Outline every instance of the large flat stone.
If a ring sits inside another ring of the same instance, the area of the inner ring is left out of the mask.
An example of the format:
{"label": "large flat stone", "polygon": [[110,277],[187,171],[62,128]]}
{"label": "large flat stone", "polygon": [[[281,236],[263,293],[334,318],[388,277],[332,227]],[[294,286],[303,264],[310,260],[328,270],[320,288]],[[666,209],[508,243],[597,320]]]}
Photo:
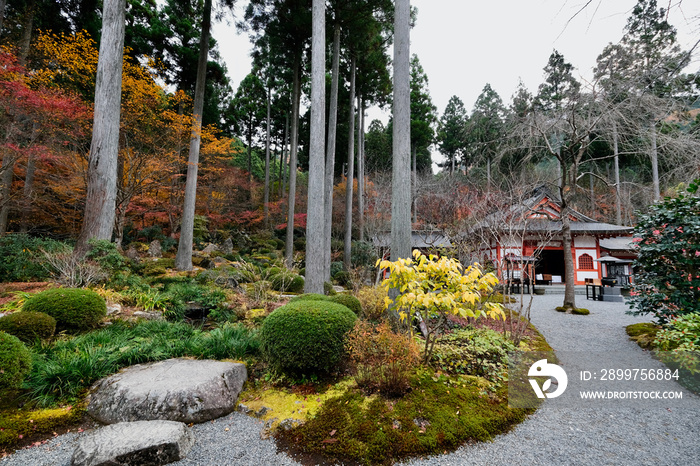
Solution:
{"label": "large flat stone", "polygon": [[87,410],[90,415],[99,421],[108,424],[131,421],[148,420],[168,420],[189,423],[198,423],[224,416],[234,410],[238,396],[247,377],[247,372],[244,364],[206,360],[171,359],[158,362],[132,366],[118,373],[97,382],[92,389]]}
{"label": "large flat stone", "polygon": [[70,463],[74,466],[106,466],[129,465],[162,465],[183,459],[193,446],[194,442],[194,436],[184,423],[169,421],[140,421],[113,424],[86,434],[79,438]]}

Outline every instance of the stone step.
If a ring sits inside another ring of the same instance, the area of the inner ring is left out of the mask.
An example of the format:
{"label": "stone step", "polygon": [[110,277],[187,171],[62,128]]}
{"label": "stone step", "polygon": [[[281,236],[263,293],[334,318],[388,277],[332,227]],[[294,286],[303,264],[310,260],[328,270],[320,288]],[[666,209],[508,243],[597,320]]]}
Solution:
{"label": "stone step", "polygon": [[183,459],[191,449],[195,441],[193,434],[186,424],[180,422],[156,420],[119,423],[107,426],[84,434],[78,439],[77,446],[73,454],[71,466],[124,465],[132,464],[151,465],[163,465]]}

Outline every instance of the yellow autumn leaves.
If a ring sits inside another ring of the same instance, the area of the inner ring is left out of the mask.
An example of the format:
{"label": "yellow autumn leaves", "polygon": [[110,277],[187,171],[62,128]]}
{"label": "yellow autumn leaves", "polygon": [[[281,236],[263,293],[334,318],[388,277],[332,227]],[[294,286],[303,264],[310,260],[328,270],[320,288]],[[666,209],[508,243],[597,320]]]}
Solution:
{"label": "yellow autumn leaves", "polygon": [[[439,316],[450,314],[477,318],[484,314],[493,319],[504,319],[505,315],[500,304],[487,302],[482,304],[482,297],[493,292],[498,280],[494,273],[484,273],[478,262],[465,269],[458,260],[444,256],[440,257],[433,255],[426,256],[417,250],[413,250],[413,258],[400,259],[394,262],[384,260],[376,262],[380,268],[389,270],[390,275],[381,285],[387,289],[398,289],[399,294],[395,301],[396,306],[403,321],[418,311],[425,321],[435,314]],[[385,307],[389,308],[392,303],[391,299],[385,298]]]}

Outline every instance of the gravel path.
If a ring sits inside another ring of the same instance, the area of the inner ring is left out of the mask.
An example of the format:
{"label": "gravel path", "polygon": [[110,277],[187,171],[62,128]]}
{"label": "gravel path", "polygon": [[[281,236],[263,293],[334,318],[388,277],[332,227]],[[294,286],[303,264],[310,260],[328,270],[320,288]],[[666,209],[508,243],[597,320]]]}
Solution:
{"label": "gravel path", "polygon": [[[549,400],[533,415],[509,433],[499,436],[492,442],[463,447],[452,453],[435,457],[408,461],[405,465],[560,465],[700,465],[700,398],[684,394],[683,404],[637,402],[633,403],[612,403],[562,408]],[[663,367],[627,338],[625,327],[630,324],[650,320],[626,315],[624,304],[586,301],[585,297],[577,296],[578,305],[590,308],[591,314],[587,316],[575,316],[555,312],[554,307],[562,303],[562,295],[547,295],[534,297],[531,319],[557,352],[562,366],[572,375],[596,351],[612,354],[627,367],[649,368]],[[194,426],[196,444],[187,459],[173,464],[180,465],[292,465],[298,464],[283,453],[278,453],[273,441],[260,439],[261,421],[236,413],[214,421]],[[45,445],[20,451],[0,461],[1,466],[69,465],[77,434],[68,434],[57,437]],[[663,384],[663,389],[681,389],[673,382]]]}

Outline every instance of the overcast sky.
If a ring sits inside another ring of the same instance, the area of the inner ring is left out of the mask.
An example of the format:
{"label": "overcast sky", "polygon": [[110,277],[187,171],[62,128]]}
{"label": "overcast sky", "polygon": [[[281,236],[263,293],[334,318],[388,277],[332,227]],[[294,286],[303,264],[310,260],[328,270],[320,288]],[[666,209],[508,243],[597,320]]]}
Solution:
{"label": "overcast sky", "polygon": [[[555,48],[576,68],[575,74],[581,79],[589,79],[597,57],[608,42],[618,42],[636,0],[569,0],[412,0],[411,5],[418,8],[417,25],[411,32],[411,53],[417,54],[428,76],[430,95],[441,116],[450,97],[457,94],[469,111],[486,83],[490,83],[508,105],[520,79],[533,94],[543,80],[543,68]],[[228,68],[234,91],[250,69],[250,45],[246,35],[236,35],[233,25],[215,24],[214,34]],[[700,2],[696,0],[658,0],[658,5],[670,9],[669,22],[678,29],[678,42],[686,51],[700,40]],[[700,70],[700,45],[695,54],[692,70]],[[386,114],[372,110],[367,121],[378,117],[386,121]],[[242,16],[244,1],[237,8],[237,17]]]}

